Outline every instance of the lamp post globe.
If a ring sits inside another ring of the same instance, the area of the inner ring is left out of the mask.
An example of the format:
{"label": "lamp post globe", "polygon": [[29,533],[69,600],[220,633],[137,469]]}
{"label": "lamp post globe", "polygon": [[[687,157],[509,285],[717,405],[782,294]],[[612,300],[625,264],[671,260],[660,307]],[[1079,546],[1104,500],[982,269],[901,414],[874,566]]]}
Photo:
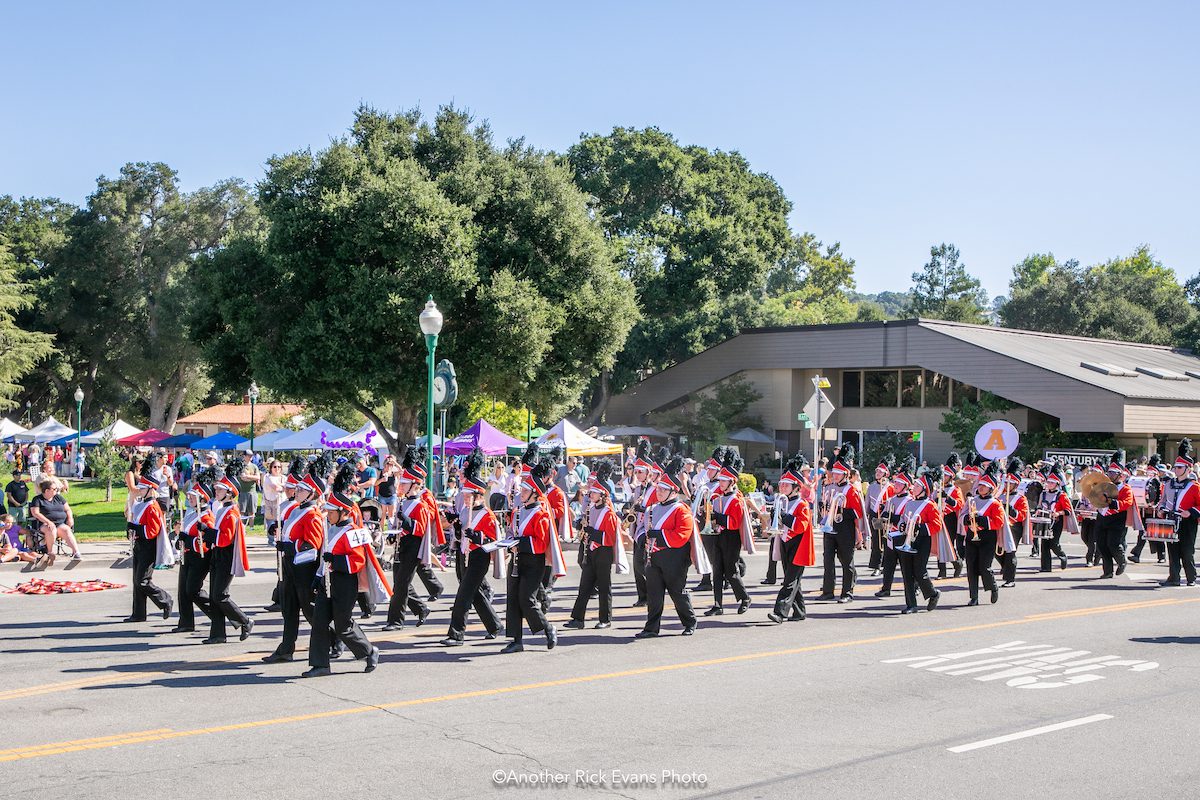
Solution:
{"label": "lamp post globe", "polygon": [[432,443],[434,402],[433,393],[435,356],[437,340],[443,325],[443,316],[430,294],[425,305],[419,316],[419,324],[427,345],[428,359],[426,434],[427,457],[426,462],[426,485],[432,492],[433,482],[433,447]]}
{"label": "lamp post globe", "polygon": [[255,429],[255,405],[259,395],[259,389],[255,381],[251,381],[247,394],[250,402],[251,409],[250,422],[250,442],[249,446],[252,451],[254,447]]}
{"label": "lamp post globe", "polygon": [[[81,452],[80,448],[81,444],[82,414],[82,404],[85,395],[81,387],[77,387],[73,396],[77,404],[77,430],[75,440],[75,446],[73,456],[73,463],[78,464],[81,459]],[[75,470],[79,477],[82,477],[81,471],[76,465]]]}

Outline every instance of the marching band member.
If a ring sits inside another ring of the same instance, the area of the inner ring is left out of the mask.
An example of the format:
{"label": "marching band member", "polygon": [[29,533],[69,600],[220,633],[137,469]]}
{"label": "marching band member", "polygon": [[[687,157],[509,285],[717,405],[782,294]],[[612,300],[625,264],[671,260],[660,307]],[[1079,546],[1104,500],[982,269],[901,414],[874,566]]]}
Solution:
{"label": "marching band member", "polygon": [[1194,561],[1194,551],[1197,535],[1197,525],[1200,518],[1200,487],[1196,483],[1193,471],[1195,466],[1190,439],[1184,438],[1178,444],[1178,454],[1173,466],[1174,475],[1161,501],[1173,514],[1178,521],[1177,531],[1178,541],[1166,543],[1169,560],[1169,576],[1161,585],[1168,586],[1180,586],[1181,570],[1188,586],[1194,586],[1196,582],[1196,569]]}
{"label": "marching band member", "polygon": [[896,547],[901,569],[906,604],[901,614],[917,613],[916,592],[918,586],[927,602],[927,610],[931,611],[937,606],[941,593],[934,588],[928,574],[928,563],[933,543],[942,531],[943,517],[937,506],[928,498],[935,487],[937,479],[931,471],[918,468],[908,488],[909,498],[902,509],[905,538]]}
{"label": "marching band member", "polygon": [[[446,544],[446,538],[440,510],[435,496],[426,484],[427,472],[426,468],[427,448],[423,445],[416,449],[411,465],[412,474],[416,474],[421,485],[420,498],[430,510],[435,537],[423,545],[430,551],[418,560],[415,573],[426,590],[428,602],[433,602],[439,599],[444,591],[444,586],[432,568],[432,564],[435,546],[440,548]],[[415,588],[409,598],[409,608],[413,607],[412,599],[415,594]],[[356,505],[354,513],[360,513]]]}
{"label": "marching band member", "polygon": [[1102,579],[1114,577],[1113,565],[1116,564],[1115,575],[1121,575],[1126,569],[1125,540],[1127,529],[1136,512],[1132,490],[1125,481],[1128,475],[1125,465],[1125,450],[1118,450],[1113,453],[1106,471],[1109,478],[1115,485],[1116,496],[1107,495],[1108,507],[1098,509],[1095,530],[1098,540],[1098,551],[1103,564]]}
{"label": "marching band member", "polygon": [[[1162,462],[1161,456],[1157,453],[1150,455],[1144,468],[1139,466],[1134,472],[1137,476],[1145,479],[1143,493],[1144,507],[1147,512],[1152,512],[1161,502],[1163,485],[1162,474],[1160,470]],[[1152,541],[1146,538],[1144,527],[1138,531],[1136,544],[1128,555],[1128,562],[1139,563],[1141,554],[1148,542],[1151,552],[1157,556],[1157,562],[1161,564],[1166,562],[1166,550],[1163,541]]]}
{"label": "marching band member", "polygon": [[[551,523],[554,534],[560,543],[570,540],[574,524],[566,495],[563,489],[552,481],[561,463],[563,450],[561,446],[553,447],[548,456],[551,473],[551,478],[547,485],[546,500],[551,516]],[[548,614],[555,580],[551,573],[552,566],[547,564],[543,580],[541,599],[544,612]]]}
{"label": "marching band member", "polygon": [[538,597],[545,568],[553,551],[552,541],[555,537],[545,499],[549,468],[548,462],[539,461],[523,476],[519,491],[519,507],[511,512],[518,540],[508,573],[506,596],[506,635],[513,640],[500,651],[506,654],[524,651],[522,619],[527,623],[532,634],[545,633],[547,649],[552,651],[558,642],[555,627],[547,622]]}
{"label": "marching band member", "polygon": [[[709,563],[716,561],[715,551],[717,539],[711,520],[712,500],[717,488],[717,475],[720,471],[722,464],[729,447],[721,446],[716,448],[698,473],[701,477],[698,481],[698,488],[693,494],[691,509],[693,517],[700,534],[700,542],[704,549]],[[712,591],[712,576],[711,572],[702,575],[700,581],[694,588],[694,592]]]}
{"label": "marching band member", "polygon": [[[682,469],[682,457],[675,456],[657,481],[655,503],[650,512],[650,526],[646,533],[647,619],[643,630],[635,635],[636,640],[659,636],[666,594],[670,594],[683,628],[682,635],[694,635],[697,621],[686,586],[688,567],[693,564],[703,571],[704,551],[695,540],[695,525],[688,504],[678,497],[681,490],[677,477]],[[721,576],[713,571],[714,590],[721,585]],[[719,479],[727,474],[727,465],[723,463]],[[740,460],[735,458],[728,466]]]}
{"label": "marching band member", "polygon": [[774,546],[783,565],[783,584],[776,598],[773,611],[767,614],[769,620],[777,624],[789,620],[805,620],[806,614],[801,585],[804,568],[815,565],[815,552],[811,508],[800,490],[805,480],[800,474],[802,467],[808,463],[802,454],[798,453],[788,463],[779,480],[779,492],[775,501],[774,515],[781,533],[776,537]]}
{"label": "marching band member", "polygon": [[301,459],[294,460],[289,473],[293,498],[286,510],[281,508],[281,527],[276,539],[276,547],[281,557],[282,584],[280,599],[283,627],[282,639],[273,652],[262,659],[266,663],[283,663],[292,661],[299,634],[299,620],[302,613],[312,628],[308,658],[310,668],[328,668],[332,641],[329,629],[330,621],[326,605],[316,601],[325,597],[325,583],[320,576],[321,558],[325,543],[326,521],[321,501],[325,492],[328,456],[324,455],[307,465],[307,475],[299,471],[306,463]]}
{"label": "marching band member", "polygon": [[879,574],[882,563],[887,526],[885,513],[888,501],[895,492],[890,478],[895,465],[895,456],[889,452],[882,459],[875,469],[874,480],[869,486],[865,497],[869,528],[871,532],[871,548],[868,566],[873,577]]}
{"label": "marching band member", "polygon": [[968,580],[969,599],[968,606],[979,606],[979,585],[981,578],[984,588],[990,592],[992,603],[996,603],[999,597],[999,589],[991,570],[993,560],[996,555],[998,540],[1002,541],[1007,524],[1004,508],[993,495],[1001,480],[998,464],[990,463],[988,469],[980,472],[976,482],[974,495],[968,498],[964,506],[959,524],[966,538],[966,569]]}
{"label": "marching band member", "polygon": [[[275,520],[268,531],[269,541],[277,543],[279,536],[288,513],[297,505],[294,498],[295,489],[299,482],[303,480],[307,464],[304,458],[297,456],[291,462],[284,484],[284,496],[280,503],[280,507]],[[282,553],[277,547],[277,579],[271,602],[264,610],[270,612],[282,612],[283,581],[282,572]]]}
{"label": "marching band member", "polygon": [[[1076,502],[1076,515],[1079,519],[1080,535],[1082,542],[1086,545],[1085,566],[1099,566],[1100,560],[1096,524],[1098,512],[1087,497],[1080,493]],[[1103,473],[1099,460],[1083,464],[1081,477],[1091,472]]]}
{"label": "marching band member", "polygon": [[908,489],[917,468],[916,457],[910,454],[896,471],[891,481],[892,492],[880,510],[882,526],[885,530],[883,547],[881,588],[875,593],[875,597],[886,598],[891,596],[891,589],[898,564],[898,555],[895,550],[895,539],[901,534],[900,523],[902,510],[909,499]]}
{"label": "marching band member", "polygon": [[125,618],[125,622],[146,622],[146,600],[150,600],[161,610],[163,619],[169,619],[173,605],[172,596],[152,582],[154,566],[164,566],[174,562],[175,554],[165,530],[166,524],[163,510],[156,500],[160,481],[152,474],[154,469],[152,460],[148,459],[143,462],[137,484],[138,498],[130,513],[131,522],[127,526],[132,538],[132,585],[133,603],[131,616]]}
{"label": "marching band member", "polygon": [[612,593],[611,589],[613,567],[619,575],[628,572],[624,549],[620,539],[617,516],[611,501],[612,485],[610,479],[616,465],[609,459],[602,459],[593,468],[588,487],[589,500],[583,532],[585,540],[585,552],[578,593],[570,619],[563,627],[583,629],[587,605],[594,590],[599,595],[599,620],[594,627],[603,629],[611,626]]}
{"label": "marching band member", "polygon": [[398,508],[398,529],[395,554],[393,560],[393,591],[389,605],[387,621],[382,630],[391,631],[402,629],[405,623],[405,609],[413,610],[417,617],[417,626],[422,625],[429,614],[428,606],[416,594],[411,582],[420,563],[428,564],[432,557],[433,540],[437,537],[437,513],[424,498],[423,478],[418,467],[418,452],[409,447],[404,453],[401,472],[397,479],[398,493],[402,496]]}
{"label": "marching band member", "polygon": [[[939,496],[943,514],[942,523],[944,534],[937,539],[939,550],[938,579],[947,578],[946,569],[947,560],[953,564],[955,579],[961,575],[964,563],[965,541],[958,527],[958,520],[964,500],[961,490],[955,484],[961,462],[957,453],[952,452],[942,466]],[[955,557],[948,559],[942,559],[942,547]]]}
{"label": "marching band member", "polygon": [[1043,542],[1040,552],[1041,572],[1051,572],[1052,556],[1058,556],[1061,570],[1067,568],[1068,559],[1061,545],[1061,536],[1065,527],[1069,530],[1077,531],[1078,527],[1070,500],[1063,489],[1066,480],[1060,464],[1051,463],[1045,475],[1037,509],[1040,514],[1052,518],[1052,537]]}
{"label": "marching band member", "polygon": [[1007,520],[1006,532],[1002,539],[1001,567],[1003,580],[1002,588],[1010,588],[1016,586],[1017,552],[1017,536],[1020,531],[1020,543],[1029,544],[1032,538],[1030,529],[1028,500],[1022,490],[1024,484],[1021,472],[1023,465],[1021,458],[1013,457],[1009,459],[1008,468],[1004,477],[1004,503]]}
{"label": "marching band member", "polygon": [[[332,634],[358,659],[365,660],[365,673],[376,670],[381,652],[367,638],[352,615],[361,589],[368,591],[375,603],[387,600],[391,590],[386,582],[382,568],[376,557],[370,532],[355,523],[354,502],[346,494],[355,477],[353,465],[346,463],[339,470],[323,508],[328,523],[319,574],[328,574],[328,596],[318,598],[315,602],[328,608],[321,616],[332,620]],[[326,676],[332,673],[327,664],[312,666],[301,675],[306,678]],[[314,626],[310,650],[322,648],[325,638]]]}
{"label": "marching band member", "polygon": [[440,644],[447,646],[461,646],[464,642],[468,609],[473,606],[486,631],[485,640],[496,639],[500,628],[500,620],[491,605],[491,592],[486,590],[488,568],[498,567],[501,574],[503,555],[500,550],[486,551],[484,545],[502,539],[501,526],[486,502],[488,488],[480,473],[484,460],[483,451],[477,447],[466,457],[460,494],[466,500],[460,512],[462,531],[460,549],[466,556],[464,569],[452,608],[450,625],[447,636]]}
{"label": "marching band member", "polygon": [[216,530],[209,534],[206,545],[212,550],[209,593],[213,612],[211,616],[210,635],[202,642],[206,644],[224,643],[226,639],[226,620],[242,630],[238,639],[245,641],[255,624],[230,597],[229,590],[233,577],[243,577],[248,566],[244,526],[237,503],[239,491],[238,482],[244,463],[242,458],[233,458],[226,466],[226,473],[214,486],[214,497],[217,504],[214,515]]}
{"label": "marching band member", "polygon": [[[834,598],[835,579],[834,568],[835,557],[842,565],[842,590],[837,602],[842,603],[852,602],[857,574],[853,563],[855,551],[865,544],[862,528],[865,522],[864,504],[859,488],[849,481],[854,465],[854,447],[849,444],[844,444],[834,452],[834,460],[830,468],[834,483],[823,490],[823,496],[826,515],[820,522],[830,527],[824,530],[824,574],[822,590],[819,600],[830,600]],[[834,506],[838,509],[836,513],[829,513]]]}
{"label": "marching band member", "polygon": [[[713,526],[717,540],[714,549],[717,558],[713,561],[712,580],[714,603],[703,615],[710,616],[723,614],[724,587],[727,582],[739,603],[737,614],[744,614],[752,603],[744,586],[738,567],[738,560],[743,549],[751,555],[755,552],[746,502],[737,485],[738,477],[744,462],[736,452],[729,448],[717,477],[717,485],[712,504]],[[664,489],[661,481],[657,489],[661,497]]]}
{"label": "marching band member", "polygon": [[198,472],[188,492],[188,511],[181,524],[181,548],[183,552],[181,571],[180,603],[178,624],[171,632],[193,632],[195,628],[195,607],[211,619],[214,612],[204,585],[211,569],[211,555],[205,543],[206,534],[211,536],[216,528],[215,518],[210,508],[217,474],[215,468],[204,468]]}

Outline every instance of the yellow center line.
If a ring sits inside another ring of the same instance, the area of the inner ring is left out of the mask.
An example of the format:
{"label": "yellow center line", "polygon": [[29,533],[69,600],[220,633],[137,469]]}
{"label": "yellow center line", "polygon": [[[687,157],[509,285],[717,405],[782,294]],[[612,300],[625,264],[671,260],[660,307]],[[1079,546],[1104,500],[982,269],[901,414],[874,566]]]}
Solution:
{"label": "yellow center line", "polygon": [[155,741],[160,741],[289,724],[406,707],[509,694],[704,667],[747,662],[771,658],[913,639],[919,639],[1076,617],[1198,602],[1200,598],[1182,598],[1112,605],[1093,608],[1040,614],[1013,619],[820,644],[624,670],[412,699],[381,704],[367,705],[195,729],[127,734],[101,741],[87,741],[26,746],[0,754],[1,762]]}
{"label": "yellow center line", "polygon": [[18,753],[27,753],[74,746],[78,745],[95,744],[106,746],[110,744],[115,740],[123,740],[133,737],[140,737],[158,735],[170,732],[170,728],[155,729],[130,733],[117,734],[51,743],[40,745],[20,747],[0,750],[0,756]]}

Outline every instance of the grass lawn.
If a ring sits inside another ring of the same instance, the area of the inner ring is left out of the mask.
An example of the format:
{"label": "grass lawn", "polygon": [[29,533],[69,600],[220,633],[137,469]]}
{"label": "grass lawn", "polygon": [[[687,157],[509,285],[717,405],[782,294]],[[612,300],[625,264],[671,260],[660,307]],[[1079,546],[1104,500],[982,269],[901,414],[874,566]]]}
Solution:
{"label": "grass lawn", "polygon": [[[121,540],[125,539],[126,524],[124,516],[125,498],[127,491],[123,483],[113,486],[113,501],[104,502],[105,489],[103,485],[89,481],[80,482],[71,480],[66,498],[74,514],[76,536],[81,541]],[[0,472],[0,479],[5,486],[12,479],[6,465]],[[37,490],[30,482],[31,500]]]}

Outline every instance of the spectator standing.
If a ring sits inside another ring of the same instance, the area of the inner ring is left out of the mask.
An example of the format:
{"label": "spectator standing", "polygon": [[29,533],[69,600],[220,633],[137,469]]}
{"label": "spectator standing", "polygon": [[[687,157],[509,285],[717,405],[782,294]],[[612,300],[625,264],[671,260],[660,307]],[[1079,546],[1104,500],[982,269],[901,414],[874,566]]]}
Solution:
{"label": "spectator standing", "polygon": [[186,485],[190,483],[194,469],[194,459],[190,450],[186,450],[176,461],[176,469],[179,475],[179,481],[182,485]]}
{"label": "spectator standing", "polygon": [[140,475],[140,471],[145,457],[138,453],[134,453],[131,458],[129,467],[124,476],[125,484],[127,488],[127,493],[125,507],[126,522],[131,522],[131,512],[134,504],[137,491],[136,485]]}
{"label": "spectator standing", "polygon": [[35,441],[28,446],[26,456],[30,473],[35,475],[41,473],[42,449]]}
{"label": "spectator standing", "polygon": [[365,457],[359,457],[356,462],[355,466],[356,472],[356,490],[362,499],[371,499],[375,497],[375,489],[378,478],[378,471],[373,467],[371,467]]}
{"label": "spectator standing", "polygon": [[397,505],[397,489],[396,482],[399,466],[394,455],[389,453],[383,463],[381,476],[376,483],[376,495],[385,516],[386,527],[391,527],[393,518],[395,514]]}
{"label": "spectator standing", "polygon": [[238,498],[239,510],[246,522],[247,529],[252,529],[257,511],[257,497],[256,493],[261,481],[261,473],[253,461],[253,452],[247,449],[244,454],[246,460],[239,478],[239,494]]}
{"label": "spectator standing", "polygon": [[267,462],[267,469],[262,478],[263,508],[264,524],[268,532],[268,543],[273,546],[275,542],[275,535],[272,530],[272,525],[279,522],[279,511],[285,483],[284,463],[273,458]]}
{"label": "spectator standing", "polygon": [[590,476],[590,470],[583,460],[575,456],[568,456],[567,463],[568,468],[574,471],[579,479],[581,486],[586,486]]}
{"label": "spectator standing", "polygon": [[[172,493],[178,489],[173,469],[168,462],[166,450],[160,450],[153,453],[154,465],[152,476],[158,483],[156,499],[166,518],[170,520]],[[134,479],[136,483],[137,476]]]}

